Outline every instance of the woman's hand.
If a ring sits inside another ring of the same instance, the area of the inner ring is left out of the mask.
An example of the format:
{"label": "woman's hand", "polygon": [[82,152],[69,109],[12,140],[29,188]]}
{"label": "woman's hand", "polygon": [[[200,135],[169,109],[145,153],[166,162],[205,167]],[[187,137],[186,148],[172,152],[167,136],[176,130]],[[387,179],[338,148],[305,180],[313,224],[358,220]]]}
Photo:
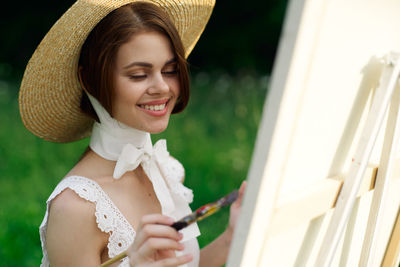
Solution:
{"label": "woman's hand", "polygon": [[233,233],[234,230],[236,226],[237,220],[239,216],[241,209],[243,197],[245,191],[246,185],[247,184],[246,181],[243,181],[241,185],[239,190],[239,194],[238,199],[234,202],[232,204],[230,208],[230,213],[228,230]]}
{"label": "woman's hand", "polygon": [[226,263],[233,235],[240,212],[244,193],[246,186],[246,180],[240,186],[238,199],[231,205],[230,210],[229,224],[226,230],[215,240],[210,244],[201,250],[200,261],[200,267],[209,267],[220,266]]}
{"label": "woman's hand", "polygon": [[184,245],[178,242],[182,239],[182,235],[173,228],[169,226],[173,224],[173,220],[169,217],[158,214],[144,215],[137,231],[134,243],[130,247],[128,250],[128,254],[130,265],[134,267],[147,266],[155,267],[176,266],[190,262],[192,259],[192,255],[184,255],[177,257],[175,253],[176,250],[181,251],[184,249]]}

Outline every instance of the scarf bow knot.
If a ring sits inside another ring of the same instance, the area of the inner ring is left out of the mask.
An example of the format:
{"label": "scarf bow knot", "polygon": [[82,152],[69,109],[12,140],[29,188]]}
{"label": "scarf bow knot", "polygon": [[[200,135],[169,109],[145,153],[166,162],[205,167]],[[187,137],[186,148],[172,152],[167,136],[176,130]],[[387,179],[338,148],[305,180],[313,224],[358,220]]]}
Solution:
{"label": "scarf bow knot", "polygon": [[[167,214],[172,212],[175,208],[174,202],[171,195],[166,182],[163,177],[159,167],[168,160],[169,156],[167,149],[165,140],[160,140],[152,147],[147,142],[143,148],[137,148],[130,144],[125,144],[117,161],[113,177],[118,180],[122,175],[128,171],[133,171],[140,165],[153,184],[153,188],[162,208],[162,213]],[[168,181],[169,185],[172,181]]]}

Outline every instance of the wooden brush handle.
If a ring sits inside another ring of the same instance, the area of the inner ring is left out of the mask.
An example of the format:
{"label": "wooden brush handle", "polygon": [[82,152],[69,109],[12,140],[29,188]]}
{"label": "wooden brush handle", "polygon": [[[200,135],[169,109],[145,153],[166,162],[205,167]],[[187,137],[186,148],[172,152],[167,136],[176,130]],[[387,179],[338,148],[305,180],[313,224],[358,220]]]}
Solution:
{"label": "wooden brush handle", "polygon": [[123,258],[127,257],[127,251],[125,251],[117,255],[111,259],[107,261],[100,265],[100,267],[105,267],[110,265],[118,261],[123,259]]}

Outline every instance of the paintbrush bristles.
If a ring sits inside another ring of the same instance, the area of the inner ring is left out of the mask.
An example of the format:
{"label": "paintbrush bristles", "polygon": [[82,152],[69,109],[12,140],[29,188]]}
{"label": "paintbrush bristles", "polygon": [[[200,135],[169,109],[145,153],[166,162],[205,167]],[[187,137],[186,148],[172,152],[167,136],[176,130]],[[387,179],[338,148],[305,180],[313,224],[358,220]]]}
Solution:
{"label": "paintbrush bristles", "polygon": [[237,199],[239,195],[238,190],[235,190],[226,196],[217,201],[217,202],[220,207],[224,207],[231,204],[232,203]]}

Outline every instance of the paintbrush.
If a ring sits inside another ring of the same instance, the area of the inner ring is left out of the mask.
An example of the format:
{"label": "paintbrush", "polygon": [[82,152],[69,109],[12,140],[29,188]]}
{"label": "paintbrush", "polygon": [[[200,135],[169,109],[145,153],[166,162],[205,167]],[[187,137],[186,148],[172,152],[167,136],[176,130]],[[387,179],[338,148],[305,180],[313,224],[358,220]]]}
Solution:
{"label": "paintbrush", "polygon": [[[188,226],[193,223],[201,220],[215,213],[224,207],[229,205],[235,201],[238,197],[238,191],[236,190],[222,198],[214,202],[205,205],[200,207],[194,212],[186,216],[172,224],[171,226],[178,231]],[[127,251],[125,251],[120,254],[107,261],[100,265],[100,267],[105,267],[110,265],[126,257],[127,255]]]}
{"label": "paintbrush", "polygon": [[229,205],[235,201],[238,197],[238,191],[236,190],[215,202],[208,204],[205,205],[199,208],[194,212],[184,217],[170,226],[174,228],[178,231],[188,226],[193,223],[201,220],[213,214],[219,210],[223,207]]}

